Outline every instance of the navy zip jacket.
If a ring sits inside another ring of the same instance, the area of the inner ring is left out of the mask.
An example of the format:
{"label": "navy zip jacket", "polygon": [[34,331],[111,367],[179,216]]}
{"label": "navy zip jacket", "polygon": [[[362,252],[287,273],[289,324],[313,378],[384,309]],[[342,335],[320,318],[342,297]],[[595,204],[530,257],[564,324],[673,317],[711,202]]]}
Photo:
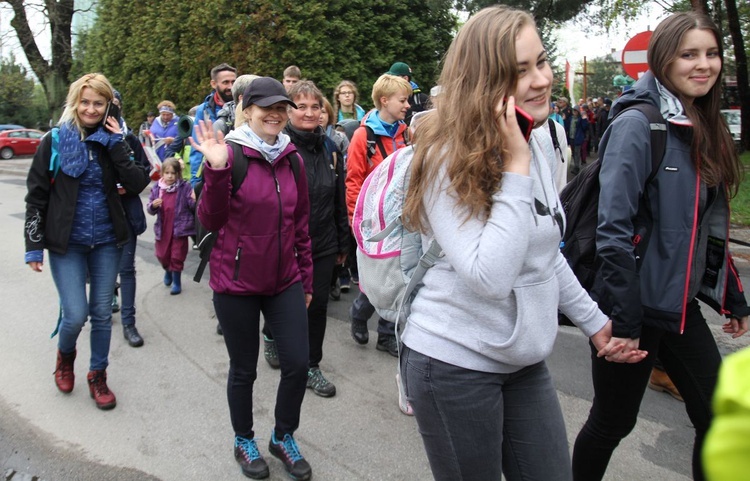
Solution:
{"label": "navy zip jacket", "polygon": [[[723,315],[740,318],[750,314],[728,247],[729,209],[725,184],[709,190],[696,170],[689,141],[693,129],[668,122],[668,133],[664,158],[654,179],[643,189],[652,169],[649,122],[640,111],[629,110],[613,120],[604,134],[600,146],[601,163],[599,210],[597,233],[597,274],[591,294],[605,314],[613,319],[613,337],[639,338],[643,324],[675,332],[683,332],[687,304],[696,297],[707,303]],[[648,72],[612,106],[610,118],[631,105],[644,102],[660,107],[661,101],[653,75]]]}

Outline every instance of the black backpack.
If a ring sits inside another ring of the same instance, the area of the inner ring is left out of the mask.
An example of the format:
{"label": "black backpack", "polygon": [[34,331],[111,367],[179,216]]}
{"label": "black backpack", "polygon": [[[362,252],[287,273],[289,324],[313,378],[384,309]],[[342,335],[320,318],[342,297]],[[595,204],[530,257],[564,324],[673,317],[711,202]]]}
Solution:
{"label": "black backpack", "polygon": [[[216,242],[218,231],[209,231],[201,224],[197,214],[197,207],[202,196],[202,180],[195,187],[198,197],[196,204],[196,213],[195,217],[196,237],[199,252],[200,262],[193,280],[199,283],[210,258],[210,254]],[[233,160],[231,176],[231,182],[232,186],[231,195],[235,195],[244,181],[247,175],[249,165],[249,161],[242,151],[242,146],[231,141],[227,143],[233,148]],[[289,157],[291,166],[295,180],[298,181],[300,168],[300,159],[298,154]]]}
{"label": "black backpack", "polygon": [[[561,244],[561,250],[582,287],[588,291],[593,287],[596,271],[595,263],[596,255],[596,233],[598,222],[598,206],[600,189],[599,176],[601,166],[600,161],[605,152],[600,150],[600,158],[588,165],[572,180],[568,183],[560,194],[563,209],[566,216],[566,227]],[[632,109],[642,112],[647,118],[650,125],[652,170],[646,181],[646,187],[653,180],[662,162],[666,146],[667,136],[667,125],[659,109],[652,105],[643,103],[634,105],[621,111],[617,115]],[[647,199],[641,202],[639,216],[643,216],[650,221],[651,217]],[[573,325],[567,317],[559,313],[559,324]],[[644,198],[648,190],[644,189]],[[645,244],[640,247],[645,248]]]}

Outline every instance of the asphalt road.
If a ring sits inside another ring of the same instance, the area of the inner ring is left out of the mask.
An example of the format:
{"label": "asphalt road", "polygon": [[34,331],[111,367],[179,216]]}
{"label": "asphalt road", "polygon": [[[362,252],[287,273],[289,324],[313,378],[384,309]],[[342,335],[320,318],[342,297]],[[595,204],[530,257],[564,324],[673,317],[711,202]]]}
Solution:
{"label": "asphalt road", "polygon": [[[52,378],[57,340],[49,337],[57,317],[57,296],[48,269],[38,275],[23,264],[23,217],[27,158],[0,162],[0,228],[5,235],[0,247],[0,303],[2,307],[0,347],[0,467],[5,479],[74,480],[166,480],[244,479],[232,457],[232,434],[226,403],[225,385],[228,361],[222,338],[217,336],[207,280],[199,284],[186,280],[181,296],[171,296],[161,283],[162,271],[153,254],[153,229],[139,237],[137,256],[138,282],[138,326],[147,343],[135,350],[122,339],[119,314],[115,314],[109,372],[110,387],[118,396],[118,408],[108,412],[97,411],[85,387],[88,328],[84,329],[78,347],[77,386],[70,396],[57,392]],[[370,325],[373,341],[367,346],[358,346],[350,339],[346,313],[357,289],[329,305],[329,320],[322,369],[339,390],[334,398],[324,399],[308,392],[303,405],[302,423],[296,437],[318,480],[427,480],[432,479],[415,422],[398,411],[394,358],[374,349],[374,319]],[[693,434],[682,404],[666,395],[647,390],[636,429],[615,452],[606,479],[681,481],[690,478],[690,456]],[[587,415],[592,395],[586,339],[575,328],[561,328],[549,364],[559,393],[571,444]],[[270,463],[272,480],[288,479],[280,463],[269,455],[266,444],[273,424],[273,409],[278,373],[260,361],[255,391],[255,420],[262,451]],[[724,354],[748,345],[750,338],[730,342],[720,331],[721,318],[711,314],[710,322]],[[197,254],[189,253],[184,276],[196,271]],[[738,263],[742,274],[750,275],[750,265],[745,261]]]}

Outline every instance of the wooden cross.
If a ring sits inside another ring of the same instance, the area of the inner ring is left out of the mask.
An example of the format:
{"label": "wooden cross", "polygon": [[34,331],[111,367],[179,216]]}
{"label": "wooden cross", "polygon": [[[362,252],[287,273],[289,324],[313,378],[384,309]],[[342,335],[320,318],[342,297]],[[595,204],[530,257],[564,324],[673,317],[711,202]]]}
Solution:
{"label": "wooden cross", "polygon": [[[587,59],[584,55],[583,62],[583,72],[575,72],[575,75],[579,75],[583,76],[583,96],[584,102],[588,98],[587,93],[587,80],[588,76],[593,75],[593,73],[587,71]],[[572,91],[570,96],[573,97]],[[571,97],[571,102],[573,100]]]}

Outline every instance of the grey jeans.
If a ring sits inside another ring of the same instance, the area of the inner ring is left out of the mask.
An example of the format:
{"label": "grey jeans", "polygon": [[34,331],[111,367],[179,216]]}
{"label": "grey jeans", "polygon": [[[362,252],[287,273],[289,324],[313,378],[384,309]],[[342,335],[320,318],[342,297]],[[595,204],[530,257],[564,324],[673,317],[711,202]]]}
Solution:
{"label": "grey jeans", "polygon": [[501,481],[501,473],[509,481],[568,481],[572,479],[567,439],[561,408],[546,364],[542,362],[509,374],[488,373],[470,370],[448,364],[405,347],[401,359],[401,375],[404,380],[407,398],[412,405],[433,475],[435,480],[468,481]]}

